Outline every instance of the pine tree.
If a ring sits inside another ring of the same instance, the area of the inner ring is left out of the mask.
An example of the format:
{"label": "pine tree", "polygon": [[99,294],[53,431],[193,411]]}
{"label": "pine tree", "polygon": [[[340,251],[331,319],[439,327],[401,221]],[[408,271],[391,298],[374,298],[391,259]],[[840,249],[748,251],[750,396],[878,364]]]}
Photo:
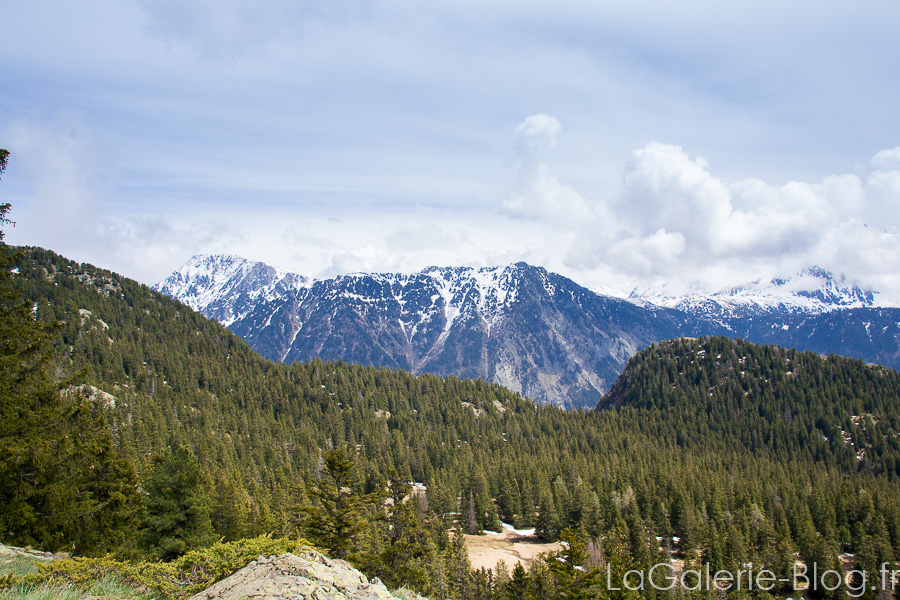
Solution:
{"label": "pine tree", "polygon": [[516,562],[509,579],[506,583],[505,588],[505,597],[511,600],[527,600],[529,596],[528,583],[528,574],[521,562]]}
{"label": "pine tree", "polygon": [[[98,553],[120,549],[134,524],[137,483],[133,467],[118,451],[104,417],[102,404],[91,401],[70,379],[57,380],[54,362],[56,355],[51,341],[60,327],[36,322],[34,305],[24,299],[13,266],[22,253],[12,253],[3,241],[4,235],[0,229],[0,534],[9,542],[46,548]],[[8,223],[9,203],[0,206],[0,226]],[[0,174],[6,167],[9,152],[0,149]]]}
{"label": "pine tree", "polygon": [[468,598],[470,594],[471,582],[471,565],[469,560],[463,532],[458,528],[453,531],[451,541],[444,556],[444,569],[446,573],[449,590],[453,598]]}
{"label": "pine tree", "polygon": [[466,514],[466,533],[473,535],[480,533],[481,529],[478,524],[474,493],[470,491],[468,498]]}
{"label": "pine tree", "polygon": [[301,527],[310,540],[328,550],[338,558],[344,558],[353,550],[356,538],[370,523],[372,516],[372,509],[383,497],[381,492],[362,494],[353,489],[358,487],[355,462],[340,448],[327,451],[323,457],[323,468],[318,479],[311,480],[307,485],[307,493],[316,503],[301,507]]}
{"label": "pine tree", "polygon": [[182,445],[153,457],[151,471],[144,485],[146,496],[146,511],[142,525],[142,546],[163,560],[170,560],[182,555],[189,550],[207,545],[214,541],[215,535],[211,519],[209,492],[199,463],[189,447]]}
{"label": "pine tree", "polygon": [[396,473],[391,472],[388,484],[390,498],[386,503],[386,516],[370,529],[369,536],[376,539],[366,549],[366,553],[358,553],[353,556],[355,562],[370,576],[377,576],[391,589],[406,587],[424,594],[431,593],[431,580],[437,556],[437,548],[430,531],[426,528],[420,506],[410,484],[401,480]]}
{"label": "pine tree", "polygon": [[552,493],[548,490],[543,490],[541,493],[540,512],[536,520],[536,532],[539,537],[548,540],[554,540],[558,538],[560,530],[560,521],[555,503],[554,504]]}

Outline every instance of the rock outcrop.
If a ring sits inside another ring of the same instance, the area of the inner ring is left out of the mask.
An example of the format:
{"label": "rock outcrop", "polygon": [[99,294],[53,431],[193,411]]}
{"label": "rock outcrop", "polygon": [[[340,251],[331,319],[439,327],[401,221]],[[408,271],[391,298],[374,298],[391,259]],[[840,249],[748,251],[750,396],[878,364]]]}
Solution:
{"label": "rock outcrop", "polygon": [[36,562],[42,562],[47,563],[55,559],[54,553],[37,551],[27,548],[8,546],[0,543],[0,565],[9,563],[19,558],[24,558]]}
{"label": "rock outcrop", "polygon": [[286,600],[290,599],[339,600],[391,600],[395,598],[377,578],[371,581],[345,561],[328,558],[317,552],[309,551],[299,556],[292,554],[259,558],[225,579],[221,580],[188,600]]}

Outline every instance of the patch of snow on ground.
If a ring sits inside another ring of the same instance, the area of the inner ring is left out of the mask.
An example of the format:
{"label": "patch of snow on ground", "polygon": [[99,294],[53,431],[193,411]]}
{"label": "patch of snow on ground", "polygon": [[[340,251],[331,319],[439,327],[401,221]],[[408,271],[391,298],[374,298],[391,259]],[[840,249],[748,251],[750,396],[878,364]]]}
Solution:
{"label": "patch of snow on ground", "polygon": [[534,536],[537,530],[533,528],[529,529],[523,529],[519,530],[515,529],[513,525],[501,522],[501,526],[506,530],[521,536]]}

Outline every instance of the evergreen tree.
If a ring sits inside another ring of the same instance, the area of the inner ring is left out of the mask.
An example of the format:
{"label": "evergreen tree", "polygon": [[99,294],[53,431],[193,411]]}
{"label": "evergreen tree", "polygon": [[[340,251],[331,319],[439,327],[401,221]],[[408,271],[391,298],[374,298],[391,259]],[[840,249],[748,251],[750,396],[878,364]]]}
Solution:
{"label": "evergreen tree", "polygon": [[463,532],[458,528],[453,531],[451,541],[444,556],[444,569],[447,575],[448,585],[450,593],[453,598],[464,599],[470,597],[471,585],[471,565],[469,560]]}
{"label": "evergreen tree", "polygon": [[523,566],[521,562],[516,562],[508,580],[505,585],[505,598],[512,600],[527,600],[529,597],[528,575],[526,570]]}
{"label": "evergreen tree", "polygon": [[328,550],[337,558],[344,558],[353,550],[357,535],[366,529],[373,516],[373,507],[384,497],[379,491],[366,494],[359,493],[357,475],[354,461],[340,448],[327,451],[323,457],[323,467],[318,477],[311,480],[307,485],[309,495],[316,503],[301,507],[301,527],[310,540]]}
{"label": "evergreen tree", "polygon": [[144,484],[146,496],[146,510],[142,524],[142,546],[164,561],[174,559],[192,549],[210,544],[215,538],[210,512],[210,502],[208,488],[200,465],[190,448],[181,445],[153,457],[150,472]]}
{"label": "evergreen tree", "polygon": [[406,587],[427,595],[431,592],[431,582],[437,555],[437,546],[424,522],[425,517],[410,484],[401,480],[396,473],[391,472],[388,484],[389,494],[384,519],[375,522],[369,533],[372,543],[367,545],[366,552],[358,552],[353,555],[354,561],[370,576],[377,576],[391,589]]}
{"label": "evergreen tree", "polygon": [[473,535],[480,533],[481,529],[479,526],[477,518],[478,514],[476,509],[474,493],[470,491],[468,497],[465,524],[466,522],[466,533]]}
{"label": "evergreen tree", "polygon": [[558,538],[560,530],[560,521],[552,493],[548,490],[541,491],[540,511],[536,520],[536,532],[538,536],[546,540],[554,540]]}
{"label": "evergreen tree", "polygon": [[[102,402],[94,402],[68,379],[57,379],[53,362],[56,356],[52,342],[57,326],[38,322],[35,318],[35,306],[23,297],[13,266],[22,253],[12,253],[3,241],[4,233],[0,229],[0,534],[9,542],[46,548],[95,553],[122,549],[133,527],[136,508],[136,475],[130,463],[119,453],[104,417]],[[8,223],[9,203],[0,205],[0,226]],[[6,167],[9,152],[0,149],[0,174]]]}

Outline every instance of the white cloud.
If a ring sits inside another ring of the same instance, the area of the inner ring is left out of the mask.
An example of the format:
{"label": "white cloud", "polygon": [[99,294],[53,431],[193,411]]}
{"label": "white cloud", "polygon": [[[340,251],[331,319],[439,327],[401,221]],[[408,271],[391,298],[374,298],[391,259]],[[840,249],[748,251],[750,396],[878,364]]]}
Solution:
{"label": "white cloud", "polygon": [[12,205],[16,226],[9,232],[8,243],[41,246],[82,262],[88,262],[126,274],[147,283],[155,283],[183,258],[212,246],[227,247],[239,242],[241,237],[229,224],[215,217],[205,216],[176,222],[158,214],[147,216],[115,216],[118,159],[108,144],[76,117],[64,115],[51,122],[35,123],[21,121],[13,124],[5,135],[12,153],[15,178],[24,198]]}
{"label": "white cloud", "polygon": [[592,208],[589,202],[571,187],[560,182],[550,171],[548,165],[543,162],[546,153],[556,145],[562,128],[561,122],[557,118],[544,114],[537,114],[528,117],[515,128],[515,142],[517,161],[517,170],[511,190],[501,204],[501,212],[515,219],[543,219],[554,223],[568,225],[583,223],[592,217]]}
{"label": "white cloud", "polygon": [[[778,186],[754,178],[728,182],[714,176],[706,160],[691,157],[680,147],[653,142],[635,152],[624,173],[624,191],[611,205],[603,223],[597,222],[592,231],[580,233],[566,255],[566,265],[579,273],[575,277],[591,279],[591,271],[612,271],[636,284],[639,279],[667,280],[683,287],[717,289],[763,276],[791,275],[802,268],[818,265],[884,291],[900,290],[900,237],[866,225],[862,217],[875,205],[884,204],[889,195],[897,203],[895,171],[877,171],[864,180],[853,174],[826,176],[821,183],[791,182]],[[879,154],[873,164],[884,165],[894,158],[890,152]]]}
{"label": "white cloud", "polygon": [[15,206],[16,211],[22,215],[17,234],[35,233],[35,242],[51,247],[58,244],[69,245],[78,241],[82,234],[82,230],[98,220],[103,199],[109,189],[113,158],[112,152],[75,117],[64,116],[51,123],[36,124],[22,121],[13,123],[7,132],[8,145],[14,159],[12,164],[18,177],[30,190],[30,199],[26,206]]}
{"label": "white cloud", "polygon": [[730,211],[729,192],[723,184],[708,173],[704,159],[691,159],[680,147],[654,142],[635,152],[633,159],[627,167],[624,176],[626,192],[615,205],[616,213],[623,225],[636,235],[654,234],[662,228],[684,234],[686,243],[698,247],[695,251],[710,251],[710,232],[718,228],[727,218]]}
{"label": "white cloud", "polygon": [[559,135],[562,129],[562,123],[555,117],[541,113],[528,117],[515,128],[517,151],[522,162],[535,162],[541,154],[557,145]]}
{"label": "white cloud", "polygon": [[883,171],[900,170],[900,147],[883,150],[876,153],[873,157],[870,162],[871,167],[877,171]]}
{"label": "white cloud", "polygon": [[870,202],[865,213],[868,222],[900,231],[900,148],[894,148],[880,151],[871,159],[870,164],[873,170],[868,176],[866,181],[870,194]]}
{"label": "white cloud", "polygon": [[465,242],[465,237],[459,234],[455,235],[447,231],[437,223],[423,222],[417,225],[402,228],[386,235],[384,239],[386,248],[395,255],[404,256],[414,253],[425,253],[435,250],[441,250],[458,246]]}
{"label": "white cloud", "polygon": [[613,268],[621,273],[626,273],[633,277],[644,278],[675,270],[684,253],[686,246],[686,238],[681,232],[667,232],[663,227],[653,233],[645,236],[622,236],[617,239],[605,239],[602,244],[589,245],[586,253],[571,255],[567,264],[574,266],[585,265],[595,269],[599,267]]}

